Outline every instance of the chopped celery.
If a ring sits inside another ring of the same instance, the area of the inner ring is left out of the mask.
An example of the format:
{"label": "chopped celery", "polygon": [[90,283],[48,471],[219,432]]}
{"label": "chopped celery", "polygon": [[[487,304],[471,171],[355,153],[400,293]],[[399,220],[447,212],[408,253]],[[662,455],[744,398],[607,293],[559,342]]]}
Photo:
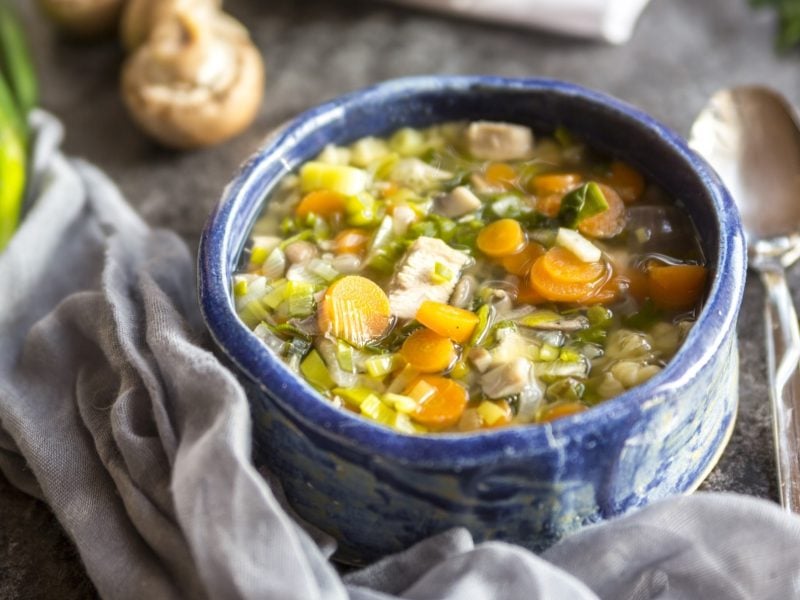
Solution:
{"label": "chopped celery", "polygon": [[565,377],[578,377],[582,378],[588,376],[588,366],[585,361],[575,362],[567,362],[556,360],[551,362],[538,362],[534,364],[535,372],[537,376],[543,381],[549,383]]}
{"label": "chopped celery", "polygon": [[539,350],[539,360],[547,362],[553,361],[559,358],[561,351],[558,347],[553,346],[549,344],[543,344]]}
{"label": "chopped celery", "polygon": [[351,159],[351,151],[347,148],[328,143],[318,156],[316,160],[320,162],[335,165],[347,165]]}
{"label": "chopped celery", "polygon": [[613,312],[609,309],[600,305],[594,305],[587,310],[586,315],[589,320],[590,325],[602,327],[610,324],[613,318]]}
{"label": "chopped celery", "polygon": [[550,310],[538,310],[517,320],[517,323],[523,326],[530,327],[536,327],[543,324],[557,322],[563,317],[557,313]]}
{"label": "chopped celery", "polygon": [[360,227],[372,225],[376,222],[377,212],[377,204],[375,198],[370,194],[365,192],[348,197],[345,202],[346,223],[351,226]]}
{"label": "chopped celery", "polygon": [[331,264],[324,260],[316,258],[309,262],[308,268],[312,273],[318,276],[327,282],[331,282],[339,276],[340,274]]}
{"label": "chopped celery", "polygon": [[484,304],[477,310],[477,315],[479,320],[469,342],[470,347],[479,345],[483,342],[491,328],[494,318],[495,309],[489,304]]}
{"label": "chopped celery", "polygon": [[274,310],[286,299],[286,289],[288,283],[284,278],[273,283],[272,289],[263,297],[262,302]]}
{"label": "chopped celery", "polygon": [[369,136],[360,139],[351,146],[350,162],[355,166],[364,168],[381,159],[388,155],[390,151],[386,141],[376,137]]}
{"label": "chopped celery", "polygon": [[409,231],[413,238],[422,237],[436,237],[438,228],[435,223],[428,220],[424,220],[410,226]]}
{"label": "chopped celery", "polygon": [[260,266],[264,263],[268,256],[269,252],[266,248],[260,247],[255,247],[251,249],[250,258],[250,264],[256,267]]}
{"label": "chopped celery", "polygon": [[505,195],[494,201],[491,205],[492,212],[499,217],[504,218],[513,218],[519,215],[521,211],[522,205],[519,197],[508,194],[510,195]]}
{"label": "chopped celery", "polygon": [[246,278],[237,275],[234,279],[234,295],[237,297],[241,297],[247,295],[248,286],[248,282]]}
{"label": "chopped celery", "polygon": [[376,395],[372,394],[363,400],[360,406],[361,414],[377,422],[388,426],[392,426],[397,413],[380,400]]}
{"label": "chopped celery", "polygon": [[321,356],[316,350],[311,350],[300,364],[300,371],[309,383],[316,388],[323,391],[330,390],[335,385],[329,373],[328,368]]}
{"label": "chopped celery", "polygon": [[393,371],[397,364],[397,355],[393,354],[381,354],[383,355],[372,356],[365,361],[364,365],[369,375],[376,378],[382,377]]}
{"label": "chopped celery", "polygon": [[252,300],[245,305],[238,313],[243,322],[251,328],[254,327],[259,323],[269,318],[269,314],[258,300]]}
{"label": "chopped celery", "polygon": [[285,253],[283,251],[280,247],[275,247],[269,254],[263,262],[262,260],[261,272],[270,279],[274,279],[282,277],[285,271],[287,262]]}
{"label": "chopped celery", "polygon": [[602,344],[607,338],[608,333],[607,329],[602,326],[593,326],[575,334],[575,338],[580,341],[592,344]]}
{"label": "chopped celery", "polygon": [[336,349],[336,358],[340,368],[344,371],[350,373],[355,373],[354,354],[354,348],[342,340],[337,340]]}
{"label": "chopped celery", "polygon": [[372,162],[368,167],[369,172],[372,173],[374,180],[386,180],[390,175],[400,158],[397,153],[390,153],[385,156]]}
{"label": "chopped celery", "polygon": [[581,186],[565,195],[562,199],[558,216],[559,221],[566,227],[574,229],[580,221],[608,210],[609,205],[603,193],[598,184],[592,181]]}
{"label": "chopped celery", "polygon": [[458,360],[455,364],[452,369],[450,374],[452,378],[458,379],[462,379],[468,375],[470,371],[468,364],[463,360]]}
{"label": "chopped celery", "polygon": [[561,349],[558,358],[559,360],[567,362],[576,362],[580,361],[584,358],[582,354],[573,348],[566,347]]}
{"label": "chopped celery", "polygon": [[300,170],[300,184],[303,192],[308,192],[320,189],[325,189],[348,196],[353,196],[362,192],[366,189],[369,178],[366,171],[354,167],[339,165],[334,165],[315,161],[311,161],[304,164]]}
{"label": "chopped celery", "polygon": [[547,388],[545,394],[548,400],[552,402],[574,402],[582,399],[585,392],[585,386],[582,382],[570,377],[551,383]]}
{"label": "chopped celery", "polygon": [[360,387],[348,388],[337,387],[332,390],[333,394],[342,398],[349,404],[355,407],[360,407],[364,400],[371,396],[375,397],[375,391],[369,388]]}
{"label": "chopped celery", "polygon": [[391,424],[392,428],[402,433],[409,434],[411,435],[426,432],[426,430],[417,424],[413,423],[407,414],[399,413],[395,413],[393,422]]}
{"label": "chopped celery", "polygon": [[406,127],[399,130],[393,134],[389,140],[389,146],[391,150],[403,156],[416,156],[422,154],[427,148],[426,140],[424,134],[418,130]]}
{"label": "chopped celery", "polygon": [[582,236],[578,231],[561,227],[557,231],[556,244],[570,251],[583,262],[596,262],[600,260],[602,256],[601,250],[590,241]]}
{"label": "chopped celery", "polygon": [[290,317],[303,317],[308,316],[313,313],[315,308],[313,296],[315,289],[313,284],[303,281],[288,281],[284,289],[284,298],[288,305],[288,312]]}
{"label": "chopped celery", "polygon": [[454,274],[452,270],[442,263],[437,261],[434,265],[433,272],[431,276],[431,281],[436,284],[443,284],[453,280]]}
{"label": "chopped celery", "polygon": [[385,393],[382,397],[383,401],[388,405],[392,406],[396,411],[407,414],[413,413],[419,408],[419,404],[414,399],[402,394],[390,393]]}
{"label": "chopped celery", "polygon": [[484,423],[491,426],[506,418],[507,413],[495,402],[484,400],[479,405],[477,408],[478,413],[482,418]]}

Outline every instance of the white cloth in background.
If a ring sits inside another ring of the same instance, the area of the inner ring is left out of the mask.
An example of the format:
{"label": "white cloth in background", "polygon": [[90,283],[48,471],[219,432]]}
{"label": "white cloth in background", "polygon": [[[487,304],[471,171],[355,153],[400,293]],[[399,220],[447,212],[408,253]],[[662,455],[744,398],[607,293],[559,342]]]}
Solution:
{"label": "white cloth in background", "polygon": [[151,230],[124,201],[111,181],[89,164],[64,158],[57,150],[60,129],[56,121],[40,112],[36,117],[38,199],[0,261],[0,470],[16,487],[46,501],[74,544],[101,597],[109,599],[395,600],[792,600],[800,597],[800,517],[785,513],[772,503],[745,496],[702,494],[666,500],[611,522],[586,528],[539,556],[500,541],[476,545],[466,530],[454,529],[343,578],[329,562],[330,539],[308,533],[281,504],[278,485],[260,476],[250,461],[250,421],[247,400],[235,377],[210,351],[197,304],[192,253],[174,233]]}
{"label": "white cloth in background", "polygon": [[391,0],[397,3],[454,14],[476,19],[553,31],[575,36],[600,39],[615,44],[622,44],[628,41],[632,35],[636,21],[650,0]]}

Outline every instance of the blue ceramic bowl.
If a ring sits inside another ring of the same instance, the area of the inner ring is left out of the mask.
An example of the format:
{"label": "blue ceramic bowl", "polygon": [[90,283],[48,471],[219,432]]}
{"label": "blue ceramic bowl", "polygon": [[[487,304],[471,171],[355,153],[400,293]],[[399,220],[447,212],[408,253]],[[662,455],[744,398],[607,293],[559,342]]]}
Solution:
{"label": "blue ceramic bowl", "polygon": [[[717,176],[677,135],[639,110],[607,96],[567,83],[552,80],[432,76],[391,81],[336,99],[303,114],[278,131],[241,169],[210,218],[202,238],[199,261],[199,293],[206,324],[248,390],[252,408],[256,457],[280,477],[290,502],[299,515],[339,540],[339,559],[362,564],[453,526],[466,526],[478,540],[505,539],[538,550],[583,525],[615,516],[660,498],[693,490],[714,466],[730,434],[736,414],[738,369],[735,325],[744,284],[746,255],[737,211]],[[292,373],[236,318],[231,295],[231,280],[247,236],[271,189],[286,174],[313,157],[329,142],[344,144],[366,135],[383,135],[403,126],[423,126],[444,121],[478,119],[512,121],[547,131],[560,123],[593,145],[633,164],[685,204],[697,225],[712,274],[707,302],[683,347],[665,369],[647,383],[586,412],[543,425],[510,428],[480,433],[411,437],[398,434],[332,406]]]}

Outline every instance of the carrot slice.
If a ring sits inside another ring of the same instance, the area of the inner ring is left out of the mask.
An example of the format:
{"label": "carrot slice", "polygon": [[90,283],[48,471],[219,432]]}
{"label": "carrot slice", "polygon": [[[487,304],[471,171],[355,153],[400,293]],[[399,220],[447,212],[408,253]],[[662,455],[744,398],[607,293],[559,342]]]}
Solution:
{"label": "carrot slice", "polygon": [[645,187],[645,181],[643,176],[628,164],[621,161],[614,161],[611,165],[611,171],[610,175],[606,180],[609,185],[614,188],[625,203],[629,203],[634,202],[640,198],[644,191]]}
{"label": "carrot slice", "polygon": [[552,193],[538,198],[537,197],[536,206],[537,211],[546,216],[552,218],[556,218],[560,212],[561,204],[564,194],[560,193]]}
{"label": "carrot slice", "polygon": [[404,394],[416,400],[419,406],[410,416],[417,422],[435,430],[451,427],[457,424],[466,407],[468,399],[468,393],[464,387],[452,380],[444,377],[431,375],[423,375],[411,382],[405,390]]}
{"label": "carrot slice", "polygon": [[326,290],[319,312],[318,321],[322,332],[330,332],[336,337],[358,347],[383,336],[389,327],[391,314],[388,297],[378,285],[365,277],[350,275],[337,280]]}
{"label": "carrot slice", "polygon": [[518,253],[501,258],[499,262],[509,273],[523,277],[527,275],[533,263],[537,258],[545,253],[544,247],[537,242],[529,241],[522,250]]}
{"label": "carrot slice", "polygon": [[563,174],[552,173],[534,176],[531,180],[529,187],[532,192],[538,195],[544,196],[552,194],[557,194],[562,195],[578,185],[582,182],[583,178],[579,173],[561,173]]}
{"label": "carrot slice", "polygon": [[651,266],[648,270],[648,294],[657,307],[669,310],[687,310],[695,306],[699,300],[704,290],[707,277],[707,268],[697,265],[668,265],[666,266]]}
{"label": "carrot slice", "polygon": [[536,261],[531,269],[529,283],[532,288],[547,300],[557,302],[570,302],[583,303],[588,301],[600,291],[602,287],[599,282],[573,282],[558,280],[549,273],[544,262],[546,257],[542,256]]}
{"label": "carrot slice", "polygon": [[567,402],[556,404],[544,408],[539,418],[539,422],[548,422],[584,411],[588,408],[585,405],[579,402]]}
{"label": "carrot slice", "polygon": [[538,291],[531,286],[529,280],[526,278],[520,285],[517,295],[517,302],[528,304],[540,304],[547,301]]}
{"label": "carrot slice", "polygon": [[604,184],[598,184],[609,206],[604,212],[582,220],[578,225],[578,230],[583,234],[590,237],[599,238],[611,238],[621,233],[625,226],[626,221],[625,216],[625,204],[615,190]]}
{"label": "carrot slice", "polygon": [[443,303],[427,300],[420,306],[415,316],[416,320],[438,334],[462,344],[469,340],[480,318],[473,312]]}
{"label": "carrot slice", "polygon": [[480,230],[477,237],[477,247],[485,254],[491,257],[498,258],[518,253],[524,246],[526,240],[524,231],[518,221],[508,218],[504,218],[487,225]]}
{"label": "carrot slice", "polygon": [[337,234],[334,240],[334,246],[336,254],[360,254],[365,250],[370,240],[370,235],[366,230],[357,228],[349,228],[341,231]]}
{"label": "carrot slice", "polygon": [[484,173],[485,180],[493,186],[498,186],[508,188],[513,187],[517,179],[518,175],[516,169],[512,166],[506,163],[490,163],[487,167]]}
{"label": "carrot slice", "polygon": [[444,371],[452,365],[457,356],[456,350],[451,340],[427,328],[422,328],[413,332],[404,342],[400,351],[401,355],[411,367],[423,373],[434,373]]}
{"label": "carrot slice", "polygon": [[303,218],[312,213],[316,214],[322,217],[326,218],[336,213],[341,213],[345,211],[345,197],[335,192],[328,190],[315,190],[305,195],[297,206],[295,212],[298,217]]}
{"label": "carrot slice", "polygon": [[585,262],[581,260],[572,252],[560,246],[555,246],[544,254],[542,262],[544,268],[552,278],[560,281],[578,283],[587,283],[598,280],[604,273],[606,268],[602,262]]}

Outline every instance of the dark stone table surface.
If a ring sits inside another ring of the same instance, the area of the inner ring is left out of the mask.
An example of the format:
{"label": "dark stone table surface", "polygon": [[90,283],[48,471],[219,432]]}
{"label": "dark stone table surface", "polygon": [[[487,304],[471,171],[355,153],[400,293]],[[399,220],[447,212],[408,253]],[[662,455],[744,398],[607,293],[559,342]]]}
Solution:
{"label": "dark stone table surface", "polygon": [[[194,246],[207,215],[234,170],[274,125],[323,100],[386,78],[426,73],[478,73],[562,78],[604,91],[639,106],[684,135],[708,96],[721,87],[742,83],[763,83],[776,87],[796,103],[800,100],[800,52],[778,55],[773,50],[774,16],[768,11],[753,11],[744,0],[651,0],[629,45],[617,47],[507,27],[490,26],[408,10],[374,0],[229,0],[227,8],[248,25],[267,62],[268,84],[264,105],[255,125],[238,139],[213,149],[182,154],[162,150],[143,137],[127,118],[117,91],[122,54],[114,42],[80,46],[62,41],[36,13],[32,0],[18,0],[29,24],[43,88],[43,105],[63,119],[67,130],[66,149],[72,155],[83,156],[107,171],[149,224],[175,229]],[[74,549],[44,505],[15,490],[0,475],[0,598],[87,598],[96,596]],[[730,491],[775,498],[762,325],[762,290],[757,279],[750,277],[739,322],[741,365],[739,418],[729,447],[702,489]],[[795,271],[790,278],[796,297],[800,295],[800,275]]]}

